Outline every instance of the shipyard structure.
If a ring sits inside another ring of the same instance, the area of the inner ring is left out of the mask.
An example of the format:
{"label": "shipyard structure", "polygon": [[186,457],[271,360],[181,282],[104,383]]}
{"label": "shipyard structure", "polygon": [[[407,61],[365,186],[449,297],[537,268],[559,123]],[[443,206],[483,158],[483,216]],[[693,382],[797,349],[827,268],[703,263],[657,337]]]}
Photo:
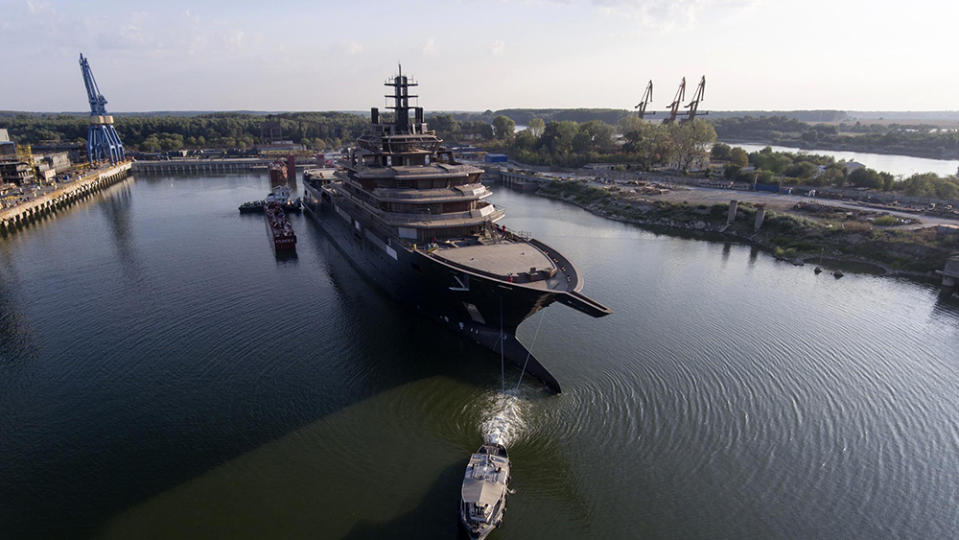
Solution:
{"label": "shipyard structure", "polygon": [[90,109],[90,114],[85,163],[76,163],[82,159],[78,144],[57,142],[41,145],[18,145],[11,141],[6,129],[0,129],[0,233],[10,232],[33,220],[63,208],[125,178],[131,169],[131,162],[126,159],[122,143],[113,125],[113,117],[108,114],[105,107],[107,101],[100,91],[87,59],[81,54],[79,62]]}
{"label": "shipyard structure", "polygon": [[306,208],[358,271],[392,296],[476,342],[493,350],[560,392],[559,382],[514,336],[518,326],[537,311],[557,301],[594,317],[609,315],[610,309],[582,294],[583,279],[571,261],[550,246],[499,224],[505,214],[488,200],[493,193],[481,182],[482,169],[459,162],[427,125],[422,108],[410,106],[410,88],[418,85],[401,72],[384,83],[389,88],[390,112],[382,116],[377,108],[372,108],[370,128],[349,152],[345,169],[333,178],[304,176],[304,202]]}

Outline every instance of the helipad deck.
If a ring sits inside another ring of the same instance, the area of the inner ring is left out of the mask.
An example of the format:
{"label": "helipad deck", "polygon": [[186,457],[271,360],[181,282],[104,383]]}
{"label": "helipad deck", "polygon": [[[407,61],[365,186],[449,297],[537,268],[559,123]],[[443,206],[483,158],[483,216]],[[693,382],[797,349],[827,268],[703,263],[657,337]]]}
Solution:
{"label": "helipad deck", "polygon": [[529,271],[532,267],[539,271],[547,271],[551,273],[555,268],[553,262],[540,251],[530,244],[523,242],[501,243],[486,245],[479,245],[439,250],[434,255],[446,260],[505,278],[511,274],[516,275]]}

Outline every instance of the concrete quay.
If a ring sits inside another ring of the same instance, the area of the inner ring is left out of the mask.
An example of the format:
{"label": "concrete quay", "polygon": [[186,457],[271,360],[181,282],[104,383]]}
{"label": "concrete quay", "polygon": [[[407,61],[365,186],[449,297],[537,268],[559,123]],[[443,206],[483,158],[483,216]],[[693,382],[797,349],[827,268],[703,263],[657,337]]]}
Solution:
{"label": "concrete quay", "polygon": [[98,169],[86,174],[79,179],[54,190],[12,207],[0,210],[0,233],[10,233],[14,232],[27,223],[47,214],[55,212],[70,205],[74,202],[87,197],[98,191],[114,184],[126,177],[130,172],[132,163],[127,161],[118,164]]}
{"label": "concrete quay", "polygon": [[242,172],[249,171],[257,167],[267,167],[274,159],[252,158],[229,158],[227,159],[188,159],[145,161],[137,161],[133,163],[133,173],[140,174],[189,173],[216,172]]}

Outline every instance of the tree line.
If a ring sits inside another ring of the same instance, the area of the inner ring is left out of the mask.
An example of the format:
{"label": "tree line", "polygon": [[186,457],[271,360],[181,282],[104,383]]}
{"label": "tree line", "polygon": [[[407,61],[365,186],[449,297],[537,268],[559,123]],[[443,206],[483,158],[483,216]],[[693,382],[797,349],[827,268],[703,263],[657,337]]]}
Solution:
{"label": "tree line", "polygon": [[932,173],[915,174],[905,179],[898,179],[890,173],[877,171],[866,167],[856,168],[850,171],[845,163],[836,161],[832,156],[774,151],[769,147],[756,152],[748,153],[740,147],[732,147],[723,143],[716,143],[711,150],[711,159],[725,163],[723,174],[727,179],[751,183],[798,185],[818,187],[856,187],[899,192],[912,196],[959,200],[959,179],[955,176],[942,177]]}
{"label": "tree line", "polygon": [[816,148],[905,155],[943,159],[959,159],[959,131],[942,129],[926,125],[883,125],[854,123],[824,124],[809,124],[795,119],[782,116],[720,118],[711,120],[720,140],[760,142],[805,148]]}
{"label": "tree line", "polygon": [[672,167],[684,170],[694,168],[708,157],[708,145],[715,141],[716,133],[708,123],[701,121],[665,125],[643,121],[634,116],[623,117],[617,126],[596,119],[581,123],[570,120],[547,121],[539,117],[528,120],[528,129],[516,133],[512,132],[515,122],[506,115],[499,115],[492,120],[497,141],[492,148],[507,151],[513,159],[525,163],[576,167],[592,162],[605,162],[635,165],[644,171],[656,167]]}
{"label": "tree line", "polygon": [[[181,115],[123,115],[114,117],[115,127],[126,148],[148,152],[201,148],[228,148],[249,149],[260,143],[260,127],[265,122],[275,122],[280,125],[283,139],[318,150],[341,147],[350,144],[369,128],[369,118],[357,114],[340,112],[298,112],[262,115],[249,113],[216,113],[187,116]],[[85,142],[89,123],[88,115],[70,114],[13,114],[4,116],[2,121],[14,141],[23,144],[37,144],[43,142]],[[485,140],[492,137],[492,129],[489,123],[481,120],[458,121],[448,114],[427,116],[427,121],[439,136],[452,142],[471,140]]]}

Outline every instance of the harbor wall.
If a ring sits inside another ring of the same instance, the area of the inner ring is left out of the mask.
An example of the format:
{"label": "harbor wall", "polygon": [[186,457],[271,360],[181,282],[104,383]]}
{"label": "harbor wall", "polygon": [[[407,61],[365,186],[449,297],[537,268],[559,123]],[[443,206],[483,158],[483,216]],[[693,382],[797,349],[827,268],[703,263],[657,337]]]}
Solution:
{"label": "harbor wall", "polygon": [[[138,174],[215,173],[221,172],[226,173],[233,172],[266,171],[271,163],[277,160],[274,158],[240,158],[206,159],[147,160],[134,162],[132,172]],[[294,164],[298,170],[303,170],[316,168],[315,160],[311,158]]]}
{"label": "harbor wall", "polygon": [[490,181],[518,190],[528,192],[532,192],[537,190],[542,179],[533,175],[512,171],[497,167],[484,167],[485,174],[485,178]]}
{"label": "harbor wall", "polygon": [[0,233],[4,234],[14,232],[24,225],[44,215],[54,213],[58,210],[66,207],[78,200],[82,199],[118,182],[129,175],[133,164],[128,161],[111,166],[98,169],[85,174],[79,179],[50,192],[23,203],[0,211]]}
{"label": "harbor wall", "polygon": [[260,167],[266,168],[274,159],[248,158],[235,158],[233,159],[193,159],[146,161],[136,161],[133,165],[133,173],[138,174],[196,173],[215,172],[237,172],[248,171]]}

